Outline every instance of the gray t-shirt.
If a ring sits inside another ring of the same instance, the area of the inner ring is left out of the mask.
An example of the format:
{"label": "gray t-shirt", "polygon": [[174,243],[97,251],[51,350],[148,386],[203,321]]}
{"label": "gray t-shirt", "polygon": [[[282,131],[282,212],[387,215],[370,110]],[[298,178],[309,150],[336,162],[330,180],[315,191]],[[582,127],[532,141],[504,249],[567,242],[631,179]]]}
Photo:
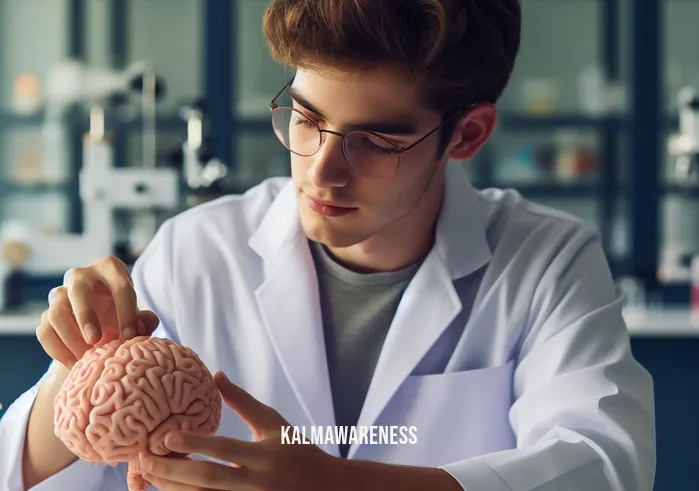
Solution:
{"label": "gray t-shirt", "polygon": [[[362,274],[352,271],[337,263],[320,243],[310,241],[317,271],[327,359],[337,427],[351,427],[356,425],[385,339],[403,293],[419,267],[420,262],[398,271],[383,273]],[[341,456],[346,457],[350,445],[340,445]]]}

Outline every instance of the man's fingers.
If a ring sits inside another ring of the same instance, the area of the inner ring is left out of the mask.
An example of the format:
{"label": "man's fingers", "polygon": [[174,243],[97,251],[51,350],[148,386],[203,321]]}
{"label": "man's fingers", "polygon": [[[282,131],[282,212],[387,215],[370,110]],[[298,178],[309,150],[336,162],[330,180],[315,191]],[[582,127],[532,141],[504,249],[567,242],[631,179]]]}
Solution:
{"label": "man's fingers", "polygon": [[80,359],[85,352],[92,347],[86,341],[81,331],[73,314],[66,290],[63,286],[56,290],[52,300],[52,303],[42,317],[42,323],[46,322],[51,326],[64,345],[72,352],[76,359]]}
{"label": "man's fingers", "polygon": [[[198,490],[250,490],[251,473],[248,469],[238,468],[207,461],[199,461],[195,460],[185,461],[155,456],[149,456],[142,459],[141,466],[145,479],[151,482],[159,478],[191,486]],[[179,491],[183,489],[189,491],[189,488],[173,488],[173,490]],[[169,487],[162,489],[170,491]]]}
{"label": "man's fingers", "polygon": [[158,326],[160,322],[160,320],[157,315],[153,312],[144,310],[138,312],[138,318],[142,326],[143,332],[139,331],[139,334],[148,336],[152,334]]}
{"label": "man's fingers", "polygon": [[73,367],[77,363],[77,359],[69,349],[64,344],[58,336],[48,321],[49,320],[43,321],[42,322],[36,331],[36,335],[42,347],[49,356],[69,369]]}
{"label": "man's fingers", "polygon": [[216,385],[220,392],[225,403],[238,414],[241,419],[259,436],[266,431],[277,431],[283,426],[288,424],[280,414],[271,407],[264,404],[256,399],[242,388],[230,382],[222,371],[215,373],[214,380]]}
{"label": "man's fingers", "polygon": [[118,320],[120,333],[123,339],[132,339],[138,335],[139,321],[136,294],[126,278],[108,279],[109,288],[112,293]]}
{"label": "man's fingers", "polygon": [[211,436],[188,432],[172,431],[165,436],[164,443],[166,447],[174,452],[185,454],[197,454],[209,456],[223,461],[249,467],[253,467],[262,457],[263,450],[258,443],[217,436]]}
{"label": "man's fingers", "polygon": [[[93,273],[86,268],[73,268],[68,276],[67,292],[71,307],[77,323],[87,342],[91,344],[96,344],[102,336],[103,332],[98,316],[94,309],[94,291],[99,280]],[[58,292],[53,297],[52,302],[58,301]]]}
{"label": "man's fingers", "polygon": [[129,274],[123,263],[116,258],[111,257],[98,261],[94,266],[102,280],[107,286],[111,292],[116,310],[119,326],[119,330],[123,339],[130,339],[138,335],[138,314],[137,297]]}
{"label": "man's fingers", "polygon": [[131,472],[131,469],[129,469],[129,473],[127,475],[127,487],[129,491],[145,491],[153,484],[146,481],[141,474],[136,474]]}
{"label": "man's fingers", "polygon": [[142,478],[154,486],[160,491],[210,491],[203,488],[175,482],[165,478],[153,475],[144,474]]}

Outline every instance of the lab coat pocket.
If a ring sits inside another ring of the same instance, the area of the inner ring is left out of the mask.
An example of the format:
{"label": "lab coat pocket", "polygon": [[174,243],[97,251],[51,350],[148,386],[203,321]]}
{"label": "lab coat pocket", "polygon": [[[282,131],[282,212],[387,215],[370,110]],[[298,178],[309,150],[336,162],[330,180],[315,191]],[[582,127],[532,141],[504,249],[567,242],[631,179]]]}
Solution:
{"label": "lab coat pocket", "polygon": [[381,460],[407,465],[438,466],[475,456],[514,447],[514,438],[508,417],[512,396],[512,382],[514,362],[509,362],[501,366],[443,374],[408,376],[379,419],[378,425],[414,427],[416,438],[407,444],[397,445],[387,445],[370,449]]}

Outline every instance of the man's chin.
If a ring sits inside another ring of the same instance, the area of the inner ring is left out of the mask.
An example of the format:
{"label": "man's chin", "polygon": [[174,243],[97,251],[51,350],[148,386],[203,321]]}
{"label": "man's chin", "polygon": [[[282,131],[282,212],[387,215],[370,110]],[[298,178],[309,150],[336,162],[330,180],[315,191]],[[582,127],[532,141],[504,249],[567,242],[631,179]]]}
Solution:
{"label": "man's chin", "polygon": [[346,248],[360,243],[363,239],[362,235],[349,230],[343,230],[333,226],[326,221],[321,219],[311,219],[301,216],[301,225],[304,232],[308,239],[322,244],[331,248]]}

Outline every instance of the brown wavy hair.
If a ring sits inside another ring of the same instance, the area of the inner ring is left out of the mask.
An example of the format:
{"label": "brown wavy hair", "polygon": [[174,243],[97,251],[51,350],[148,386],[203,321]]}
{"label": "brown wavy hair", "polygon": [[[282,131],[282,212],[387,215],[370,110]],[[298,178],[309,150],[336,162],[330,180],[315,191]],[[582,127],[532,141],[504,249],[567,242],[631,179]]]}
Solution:
{"label": "brown wavy hair", "polygon": [[[393,66],[405,69],[422,85],[425,106],[446,116],[455,111],[464,111],[471,103],[484,102],[496,103],[508,83],[520,45],[521,25],[521,0],[274,0],[266,10],[263,19],[263,31],[274,61],[290,67],[315,70],[365,68]],[[445,127],[449,137],[453,130]]]}

